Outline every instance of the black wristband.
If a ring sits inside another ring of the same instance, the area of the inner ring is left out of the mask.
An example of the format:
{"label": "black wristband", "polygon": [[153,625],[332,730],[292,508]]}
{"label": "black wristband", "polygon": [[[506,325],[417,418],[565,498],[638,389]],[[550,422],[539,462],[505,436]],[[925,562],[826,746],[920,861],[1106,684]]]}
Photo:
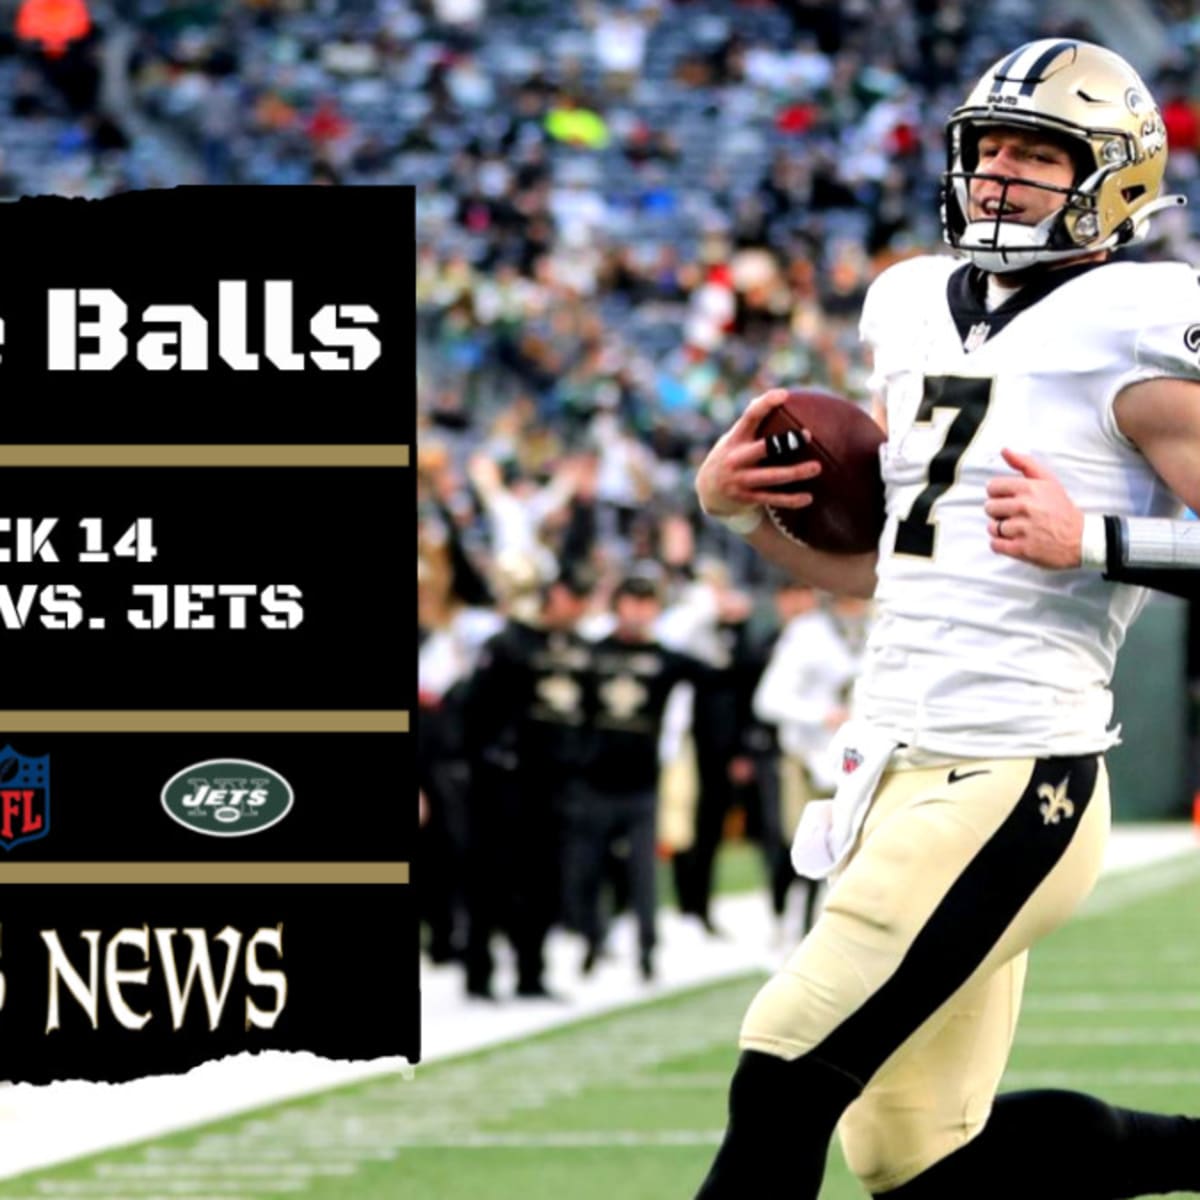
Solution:
{"label": "black wristband", "polygon": [[1106,549],[1106,567],[1102,577],[1108,581],[1147,588],[1195,601],[1200,601],[1200,572],[1194,568],[1131,567],[1127,565],[1128,555],[1127,528],[1122,518],[1106,514],[1105,519]]}
{"label": "black wristband", "polygon": [[1105,523],[1106,547],[1106,565],[1104,576],[1107,580],[1115,577],[1125,562],[1125,551],[1123,523],[1120,517],[1107,514],[1104,519]]}

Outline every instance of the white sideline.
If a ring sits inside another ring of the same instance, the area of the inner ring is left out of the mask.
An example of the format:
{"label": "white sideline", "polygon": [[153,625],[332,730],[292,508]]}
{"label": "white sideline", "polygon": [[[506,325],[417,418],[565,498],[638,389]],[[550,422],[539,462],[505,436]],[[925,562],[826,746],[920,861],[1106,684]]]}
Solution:
{"label": "white sideline", "polygon": [[[611,957],[601,962],[591,978],[582,981],[578,973],[580,946],[566,935],[553,934],[548,947],[548,985],[569,999],[560,1002],[511,1000],[512,963],[501,953],[497,973],[498,1004],[465,999],[460,968],[422,965],[422,1061],[427,1062],[517,1038],[649,998],[776,965],[789,949],[774,928],[764,893],[720,898],[715,907],[716,922],[729,936],[716,940],[671,910],[660,916],[659,982],[648,986],[636,978],[633,928],[625,919],[614,925]],[[405,1068],[404,1060],[392,1058],[363,1062],[335,1062],[304,1054],[245,1054],[205,1064],[184,1075],[151,1077],[116,1086],[77,1081],[42,1087],[19,1085],[0,1089],[0,1178],[190,1127],[285,1099]],[[1110,841],[1106,875],[1194,853],[1199,843],[1190,825],[1118,827]],[[1116,889],[1127,903],[1141,888]],[[1168,872],[1163,882],[1178,882],[1179,872]]]}

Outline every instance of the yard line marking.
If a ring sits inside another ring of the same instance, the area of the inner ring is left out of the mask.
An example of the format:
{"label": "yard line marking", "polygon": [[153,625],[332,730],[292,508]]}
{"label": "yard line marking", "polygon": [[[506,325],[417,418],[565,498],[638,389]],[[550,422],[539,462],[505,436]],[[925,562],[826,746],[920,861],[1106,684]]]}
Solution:
{"label": "yard line marking", "polygon": [[[164,1197],[185,1197],[189,1200],[196,1200],[200,1197],[218,1197],[222,1200],[257,1200],[257,1196],[246,1196],[244,1183],[215,1180],[195,1180],[184,1177],[164,1182],[160,1180],[127,1180],[121,1182],[119,1200],[137,1200],[140,1196],[150,1200],[160,1200]],[[47,1196],[71,1197],[80,1196],[93,1200],[100,1196],[112,1196],[113,1183],[102,1179],[58,1180],[38,1181],[37,1188],[43,1199]],[[255,1183],[256,1195],[305,1191],[309,1189],[310,1180],[281,1180],[268,1183]]]}
{"label": "yard line marking", "polygon": [[1049,1045],[1053,1046],[1086,1045],[1132,1046],[1137,1045],[1200,1045],[1200,1028],[1184,1029],[1165,1029],[1149,1027],[1086,1028],[1018,1027],[1017,1045]]}
{"label": "yard line marking", "polygon": [[667,1130],[651,1132],[628,1130],[608,1130],[600,1131],[583,1130],[546,1132],[537,1134],[496,1133],[470,1133],[462,1141],[419,1143],[422,1149],[580,1149],[719,1145],[723,1136],[723,1130]]}
{"label": "yard line marking", "polygon": [[1123,873],[1103,879],[1073,920],[1103,916],[1115,910],[1200,877],[1200,854],[1189,853],[1175,858],[1168,859],[1151,867]]}
{"label": "yard line marking", "polygon": [[1200,995],[1186,992],[1139,992],[1106,993],[1098,992],[1057,993],[1032,993],[1026,996],[1022,1005],[1023,1010],[1031,1012],[1153,1012],[1200,1011]]}
{"label": "yard line marking", "polygon": [[1004,1085],[1014,1087],[1102,1087],[1116,1085],[1136,1085],[1152,1087],[1174,1087],[1200,1084],[1200,1070],[1182,1071],[1142,1069],[1125,1069],[1105,1070],[1069,1069],[1065,1070],[1016,1070],[1008,1072],[1004,1078]]}

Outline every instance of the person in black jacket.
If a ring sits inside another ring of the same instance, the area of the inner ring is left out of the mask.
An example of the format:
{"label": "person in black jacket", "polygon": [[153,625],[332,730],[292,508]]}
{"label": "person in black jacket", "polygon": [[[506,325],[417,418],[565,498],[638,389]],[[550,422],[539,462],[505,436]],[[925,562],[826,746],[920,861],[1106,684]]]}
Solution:
{"label": "person in black jacket", "polygon": [[715,862],[724,834],[726,819],[737,797],[737,787],[746,782],[746,768],[751,765],[743,745],[743,712],[748,691],[746,681],[753,668],[749,618],[753,609],[749,596],[730,586],[724,571],[718,571],[712,582],[716,607],[715,620],[707,632],[707,660],[712,668],[695,691],[692,726],[699,782],[693,843],[675,857],[674,870],[680,913],[697,918],[710,935],[725,936],[712,920],[711,907],[715,878]]}
{"label": "person in black jacket", "polygon": [[464,701],[465,734],[471,757],[472,818],[466,961],[468,995],[490,999],[493,964],[490,940],[495,929],[506,930],[517,959],[517,997],[551,997],[544,980],[544,942],[559,913],[560,848],[559,841],[560,807],[581,762],[585,732],[584,692],[590,647],[575,631],[593,585],[590,571],[578,565],[567,569],[541,593],[540,611],[532,622],[514,618],[484,646]]}
{"label": "person in black jacket", "polygon": [[584,767],[565,807],[564,852],[565,896],[568,924],[585,937],[584,973],[591,972],[600,950],[602,924],[600,898],[607,852],[617,839],[628,845],[628,895],[638,923],[640,972],[645,980],[654,977],[653,953],[656,942],[656,825],[659,769],[658,744],[667,697],[679,681],[695,682],[708,674],[701,662],[662,647],[651,635],[651,627],[662,607],[654,580],[634,574],[617,586],[612,600],[617,622],[613,632],[592,646],[587,680],[589,735]]}

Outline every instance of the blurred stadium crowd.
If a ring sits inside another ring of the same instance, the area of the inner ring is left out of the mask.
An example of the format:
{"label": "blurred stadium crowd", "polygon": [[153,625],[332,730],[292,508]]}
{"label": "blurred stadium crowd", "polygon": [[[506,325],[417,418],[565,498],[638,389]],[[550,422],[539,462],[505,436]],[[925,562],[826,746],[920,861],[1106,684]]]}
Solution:
{"label": "blurred stadium crowd", "polygon": [[[499,791],[497,758],[463,741],[483,645],[506,621],[532,622],[551,661],[542,680],[563,678],[562,635],[569,640],[565,672],[586,698],[602,685],[589,645],[611,633],[622,603],[645,600],[639,619],[649,643],[708,667],[689,679],[692,717],[655,699],[638,734],[659,746],[655,799],[669,800],[653,841],[674,862],[678,903],[705,922],[715,848],[733,813],[761,838],[777,897],[788,821],[778,817],[780,782],[838,717],[848,676],[832,669],[788,703],[811,724],[807,738],[762,695],[796,618],[822,622],[823,663],[851,661],[867,615],[782,587],[739,542],[700,518],[691,488],[694,466],[747,397],[773,384],[804,381],[862,397],[866,373],[857,345],[856,314],[867,283],[895,258],[936,247],[943,120],[988,62],[1028,38],[1065,34],[1103,41],[1102,32],[1055,2],[932,0],[140,0],[22,0],[0,45],[0,93],[9,103],[0,138],[0,198],[45,191],[92,196],[169,184],[417,184],[418,457],[423,807],[429,863],[444,887],[428,894],[432,952],[467,957],[469,940],[502,925],[526,943],[579,902],[522,859],[523,888],[493,871],[482,875],[494,893],[467,894],[473,861],[513,850],[531,829],[566,820],[548,801],[510,802],[511,830],[478,821],[480,778]],[[1200,199],[1199,18],[1189,0],[1150,4],[1168,53],[1140,67],[1163,105],[1170,143],[1168,185],[1192,198],[1138,254],[1200,259],[1192,240]],[[533,715],[538,684],[525,677],[488,733],[498,745]],[[562,772],[611,751],[563,735]],[[590,833],[627,856],[629,828]],[[467,982],[481,995],[489,986],[479,958]],[[74,23],[65,41],[45,33],[49,19]]]}
{"label": "blurred stadium crowd", "polygon": [[[648,635],[722,669],[696,684],[689,747],[686,716],[669,713],[660,746],[658,853],[672,862],[675,902],[707,923],[713,856],[723,828],[759,837],[777,914],[784,911],[779,859],[796,817],[795,796],[822,790],[819,734],[839,721],[850,674],[828,686],[845,651],[843,603],[827,599],[800,618],[746,548],[700,516],[690,487],[694,467],[746,397],[776,384],[803,380],[862,397],[866,371],[857,348],[856,313],[869,280],[898,257],[937,246],[937,176],[943,165],[942,121],[988,62],[1027,38],[1067,33],[1098,40],[1095,29],[1055,18],[1055,5],[894,2],[518,6],[443,30],[446,72],[429,113],[461,116],[420,212],[418,280],[422,394],[423,596],[439,554],[475,564],[502,610],[585,562],[600,578],[577,628],[605,630],[628,579],[651,574],[666,609]],[[1154,75],[1171,137],[1171,185],[1196,197],[1197,115],[1191,99],[1196,25],[1178,11],[1172,39],[1180,52]],[[509,815],[516,831],[561,820],[564,895],[557,915],[582,933],[569,801],[556,811],[529,786]],[[465,614],[477,599],[467,592],[428,622],[427,652],[461,629],[461,663],[474,662]],[[1140,253],[1198,260],[1186,215]],[[535,874],[519,856],[521,883],[491,892],[527,913]],[[792,684],[787,703],[774,711],[764,698],[782,671]],[[457,702],[434,685],[425,694],[431,712]],[[595,772],[594,753],[562,768],[585,778]],[[519,917],[514,927],[518,962],[531,931]],[[470,803],[460,842],[471,875]],[[640,854],[635,837],[615,842],[627,859]],[[460,686],[469,697],[474,681],[466,665]],[[514,723],[525,702],[511,690]],[[811,660],[788,659],[807,642]]]}

